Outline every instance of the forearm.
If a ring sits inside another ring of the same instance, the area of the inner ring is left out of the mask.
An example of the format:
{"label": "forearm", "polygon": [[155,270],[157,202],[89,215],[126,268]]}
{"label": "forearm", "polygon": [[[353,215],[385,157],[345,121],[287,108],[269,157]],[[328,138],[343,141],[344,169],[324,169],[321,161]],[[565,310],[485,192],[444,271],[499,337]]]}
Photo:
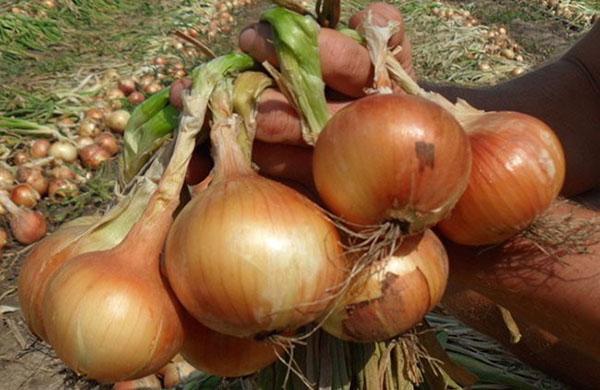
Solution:
{"label": "forearm", "polygon": [[526,75],[488,88],[468,88],[453,86],[425,85],[427,89],[435,90],[450,99],[463,98],[476,107],[489,111],[498,110],[510,110],[522,112],[536,117],[546,122],[554,129],[564,148],[567,162],[567,174],[562,193],[568,196],[586,191],[600,185],[600,22],[591,31],[560,59]]}
{"label": "forearm", "polygon": [[547,330],[576,348],[596,358],[600,358],[600,341],[597,337],[597,332],[600,327],[600,264],[597,259],[600,252],[600,231],[597,226],[600,213],[574,204],[557,201],[546,217],[546,222],[538,226],[539,237],[536,241],[557,241],[553,244],[539,243],[527,237],[517,236],[500,245],[485,249],[461,246],[447,242],[446,246],[450,257],[450,279],[449,284],[451,288],[469,288],[479,292],[510,310],[525,320]]}

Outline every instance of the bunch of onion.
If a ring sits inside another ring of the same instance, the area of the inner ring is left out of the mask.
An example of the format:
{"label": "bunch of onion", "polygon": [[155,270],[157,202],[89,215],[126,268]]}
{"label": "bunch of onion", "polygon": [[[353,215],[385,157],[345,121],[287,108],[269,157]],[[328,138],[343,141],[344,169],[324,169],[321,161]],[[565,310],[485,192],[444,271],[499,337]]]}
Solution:
{"label": "bunch of onion", "polygon": [[386,60],[391,76],[409,93],[427,99],[444,107],[461,123],[469,137],[472,153],[472,167],[467,188],[449,217],[438,224],[438,228],[445,236],[458,243],[468,245],[482,245],[502,242],[525,228],[548,207],[557,196],[563,184],[565,173],[565,160],[561,144],[551,128],[538,119],[522,113],[505,111],[493,112],[480,111],[461,100],[453,104],[438,94],[424,91],[412,80],[393,57],[388,54]]}
{"label": "bunch of onion", "polygon": [[201,128],[209,96],[215,84],[223,74],[254,65],[252,59],[244,55],[232,55],[219,58],[210,63],[202,65],[195,73],[191,96],[187,97],[186,111],[181,121],[173,153],[156,190],[152,194],[141,216],[117,245],[111,248],[80,254],[69,259],[49,278],[43,300],[42,316],[43,329],[49,342],[63,361],[78,372],[100,381],[120,381],[142,377],[155,372],[169,361],[178,351],[183,341],[180,306],[159,271],[159,259],[164,242],[172,222],[172,215],[178,204],[186,170],[194,145],[194,139]]}
{"label": "bunch of onion", "polygon": [[384,341],[404,333],[419,323],[427,313],[439,303],[444,293],[448,278],[448,258],[443,245],[431,230],[427,230],[423,233],[406,238],[394,254],[366,264],[352,280],[350,286],[323,324],[323,330],[341,339],[357,342],[371,342]]}
{"label": "bunch of onion", "polygon": [[250,151],[253,134],[241,125],[239,116],[230,112],[230,88],[225,84],[212,101],[214,123],[211,132],[212,149],[215,163],[210,182],[203,191],[198,191],[177,217],[167,240],[165,251],[166,272],[178,298],[193,317],[204,325],[218,332],[235,337],[268,336],[279,332],[292,331],[318,318],[331,304],[337,287],[345,275],[343,255],[335,227],[312,202],[288,187],[259,176],[251,167]]}
{"label": "bunch of onion", "polygon": [[391,84],[381,57],[377,55],[380,48],[369,43],[369,49],[375,68],[375,81],[377,94],[359,99],[340,110],[330,120],[325,98],[319,59],[316,23],[282,8],[274,8],[264,13],[262,19],[270,23],[274,32],[274,44],[277,51],[282,74],[282,88],[297,104],[304,120],[304,139],[309,144],[314,144],[313,173],[316,187],[323,202],[337,215],[357,228],[376,225],[389,231],[392,239],[399,234],[410,234],[420,232],[436,223],[448,214],[467,186],[471,160],[468,138],[459,123],[443,108],[422,98],[391,94]]}
{"label": "bunch of onion", "polygon": [[31,244],[41,239],[47,232],[47,224],[44,215],[38,211],[31,210],[27,208],[20,207],[15,204],[4,191],[0,191],[0,206],[9,213],[9,223],[13,237],[19,242],[23,244]]}

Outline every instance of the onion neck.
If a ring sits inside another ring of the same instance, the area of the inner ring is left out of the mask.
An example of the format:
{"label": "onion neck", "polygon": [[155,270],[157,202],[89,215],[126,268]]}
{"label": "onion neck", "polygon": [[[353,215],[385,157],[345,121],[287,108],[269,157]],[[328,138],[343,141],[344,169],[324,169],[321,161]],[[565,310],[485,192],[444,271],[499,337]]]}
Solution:
{"label": "onion neck", "polygon": [[225,180],[232,177],[246,175],[256,173],[252,168],[251,155],[252,145],[254,138],[254,128],[245,126],[244,125],[239,115],[233,113],[232,87],[230,83],[221,83],[215,91],[211,100],[211,104],[214,122],[210,135],[213,148],[213,156],[215,163],[213,181]]}
{"label": "onion neck", "polygon": [[189,94],[183,96],[184,109],[177,133],[172,155],[156,190],[152,196],[142,216],[129,233],[125,240],[121,243],[120,248],[136,248],[143,253],[130,257],[146,265],[150,262],[158,264],[159,255],[171,225],[173,214],[180,202],[180,193],[184,183],[187,170],[195,145],[195,138],[201,132],[210,96],[219,82],[228,74],[250,68],[255,65],[252,58],[244,54],[229,54],[213,60],[196,68],[192,74],[193,85]]}
{"label": "onion neck", "polygon": [[374,24],[372,18],[372,12],[368,11],[367,18],[363,24],[364,33],[370,58],[374,68],[374,92],[381,94],[392,94],[392,83],[386,65],[386,59],[388,52],[388,43],[392,35],[398,31],[398,22],[390,21],[386,26],[381,27]]}
{"label": "onion neck", "polygon": [[393,81],[399,84],[402,89],[407,93],[414,96],[418,96],[424,98],[437,104],[452,114],[463,127],[468,134],[472,123],[473,123],[487,113],[477,109],[464,100],[459,98],[456,103],[453,103],[440,94],[427,91],[419,86],[405,70],[391,52],[387,50],[385,61],[388,71]]}

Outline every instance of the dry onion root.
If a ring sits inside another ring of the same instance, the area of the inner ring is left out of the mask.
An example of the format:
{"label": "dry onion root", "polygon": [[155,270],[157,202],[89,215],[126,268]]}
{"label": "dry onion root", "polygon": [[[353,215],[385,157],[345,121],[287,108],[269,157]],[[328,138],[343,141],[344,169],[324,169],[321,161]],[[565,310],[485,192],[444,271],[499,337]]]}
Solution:
{"label": "dry onion root", "polygon": [[419,323],[429,311],[439,303],[444,293],[448,278],[448,260],[446,252],[442,244],[432,231],[427,230],[423,233],[406,238],[393,255],[369,263],[354,279],[342,299],[336,302],[336,308],[327,318],[323,325],[324,330],[340,339],[357,342],[375,342],[388,340],[409,330]]}

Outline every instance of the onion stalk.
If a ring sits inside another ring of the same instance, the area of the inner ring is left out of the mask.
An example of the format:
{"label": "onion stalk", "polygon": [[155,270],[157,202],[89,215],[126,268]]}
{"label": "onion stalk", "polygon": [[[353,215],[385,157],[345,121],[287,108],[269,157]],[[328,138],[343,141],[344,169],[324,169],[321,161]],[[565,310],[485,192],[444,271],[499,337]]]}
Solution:
{"label": "onion stalk", "polygon": [[318,40],[319,26],[311,16],[304,16],[282,7],[275,7],[266,11],[261,15],[261,19],[271,24],[274,34],[274,45],[276,49],[282,77],[277,80],[283,93],[298,108],[302,118],[303,137],[308,144],[314,144],[319,134],[329,119],[330,115],[326,102],[325,93],[325,85],[322,78]]}

